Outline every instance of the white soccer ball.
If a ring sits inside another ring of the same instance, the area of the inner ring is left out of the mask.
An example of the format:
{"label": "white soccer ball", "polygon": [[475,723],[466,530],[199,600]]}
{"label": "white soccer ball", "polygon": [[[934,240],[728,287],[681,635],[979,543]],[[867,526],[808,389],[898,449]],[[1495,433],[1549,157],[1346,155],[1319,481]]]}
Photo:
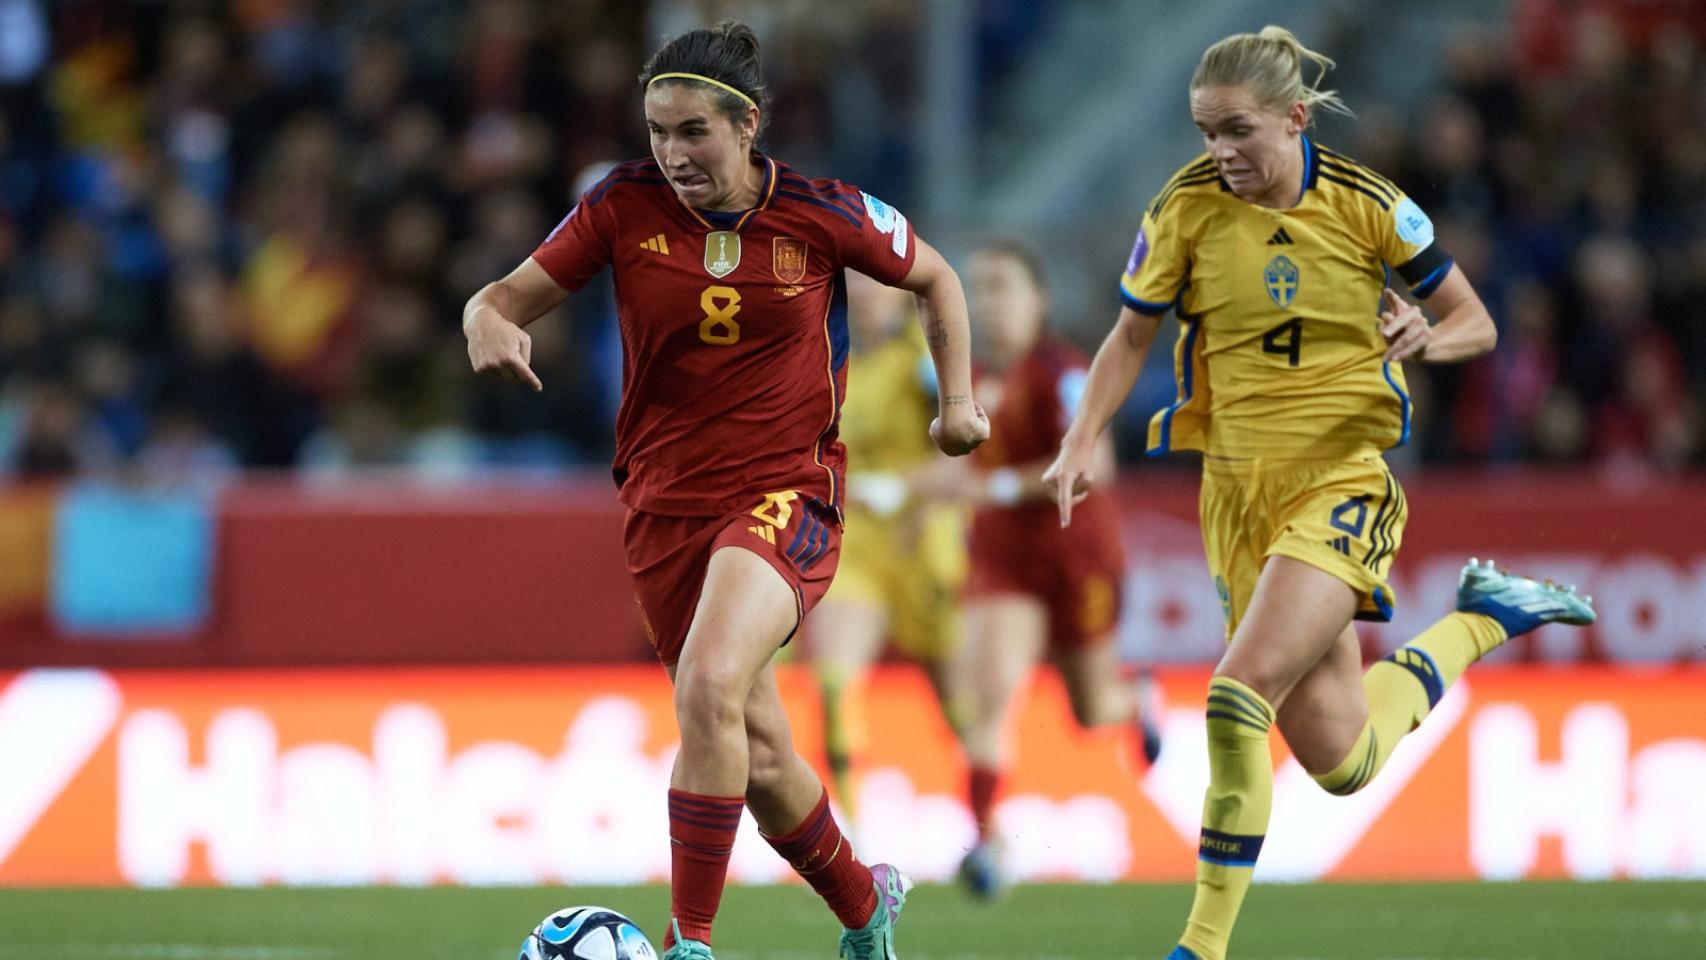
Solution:
{"label": "white soccer ball", "polygon": [[596,906],[578,906],[557,911],[540,923],[528,936],[521,947],[518,960],[657,960],[658,953],[635,923],[619,912]]}

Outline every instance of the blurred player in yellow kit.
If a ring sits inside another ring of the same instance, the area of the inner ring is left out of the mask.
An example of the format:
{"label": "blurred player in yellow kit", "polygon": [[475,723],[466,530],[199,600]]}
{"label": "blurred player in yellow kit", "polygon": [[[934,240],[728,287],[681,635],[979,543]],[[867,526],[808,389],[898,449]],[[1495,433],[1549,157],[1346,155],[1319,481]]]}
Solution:
{"label": "blurred player in yellow kit", "polygon": [[967,508],[924,496],[924,490],[941,488],[952,467],[929,440],[928,427],[936,408],[936,384],[930,354],[918,324],[911,322],[913,297],[849,271],[848,276],[849,317],[854,349],[840,435],[849,453],[842,556],[836,578],[809,626],[807,650],[823,692],[826,755],[839,801],[850,816],[854,803],[851,769],[863,737],[859,692],[862,681],[889,641],[927,672],[950,726],[958,733],[962,724],[954,693],[953,666],[962,631],[957,598],[966,574]]}

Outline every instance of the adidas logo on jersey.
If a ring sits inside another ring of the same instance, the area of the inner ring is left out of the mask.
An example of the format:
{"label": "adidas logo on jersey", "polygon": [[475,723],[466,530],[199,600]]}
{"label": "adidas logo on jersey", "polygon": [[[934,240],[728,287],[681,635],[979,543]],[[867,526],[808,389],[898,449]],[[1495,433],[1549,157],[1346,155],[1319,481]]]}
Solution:
{"label": "adidas logo on jersey", "polygon": [[1349,537],[1342,536],[1337,538],[1325,541],[1327,546],[1347,556],[1351,555],[1351,547]]}
{"label": "adidas logo on jersey", "polygon": [[670,251],[664,234],[660,234],[646,240],[640,245],[643,249],[653,252],[668,255]]}
{"label": "adidas logo on jersey", "polygon": [[1267,245],[1292,245],[1294,242],[1284,227],[1280,227],[1267,242]]}
{"label": "adidas logo on jersey", "polygon": [[775,543],[774,527],[754,525],[747,528],[750,532],[771,544]]}

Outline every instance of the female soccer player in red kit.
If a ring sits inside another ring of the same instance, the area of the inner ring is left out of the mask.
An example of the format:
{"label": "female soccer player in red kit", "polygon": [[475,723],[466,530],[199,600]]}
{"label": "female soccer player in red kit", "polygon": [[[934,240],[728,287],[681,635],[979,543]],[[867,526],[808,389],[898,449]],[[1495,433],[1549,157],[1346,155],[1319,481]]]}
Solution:
{"label": "female soccer player in red kit", "polygon": [[831,583],[838,556],[845,455],[836,435],[848,355],[844,267],[919,294],[941,390],[932,437],[948,455],[967,454],[988,436],[988,422],[971,398],[968,327],[964,294],[956,274],[893,207],[836,180],[809,180],[755,148],[767,112],[757,39],[747,26],[726,23],[678,36],[654,55],[640,76],[653,157],[619,165],[588,192],[527,261],[468,301],[463,322],[473,368],[543,388],[528,366],[530,340],[521,327],[554,308],[607,264],[614,272],[625,365],[613,473],[627,514],[625,552],[649,635],[673,681],[681,745],[671,780],[672,917],[664,960],[705,960],[743,805],[750,809],[763,835],[828,903],[843,925],[841,956],[894,960],[893,929],[910,883],[896,868],[858,862],[829,811],[826,791],[811,767],[795,752],[770,660]]}
{"label": "female soccer player in red kit", "polygon": [[[975,388],[992,421],[992,437],[975,455],[979,479],[961,488],[976,505],[970,539],[970,564],[965,605],[969,715],[962,736],[968,760],[967,798],[977,827],[977,843],[961,863],[961,878],[975,896],[989,897],[1004,887],[999,841],[993,828],[995,802],[1011,753],[1003,733],[1010,703],[1046,652],[1063,679],[1075,721],[1083,730],[1127,723],[1136,730],[1146,762],[1153,762],[1160,750],[1158,697],[1153,682],[1141,674],[1130,684],[1121,679],[1114,641],[1125,567],[1117,504],[1099,490],[1079,506],[1087,520],[1065,529],[1042,476],[1076,410],[1088,363],[1080,351],[1048,328],[1050,305],[1041,258],[1032,249],[1011,241],[994,241],[973,252],[968,272],[979,328],[990,336],[993,368],[978,377]],[[1113,474],[1113,443],[1104,437],[1097,452],[1099,475]]]}

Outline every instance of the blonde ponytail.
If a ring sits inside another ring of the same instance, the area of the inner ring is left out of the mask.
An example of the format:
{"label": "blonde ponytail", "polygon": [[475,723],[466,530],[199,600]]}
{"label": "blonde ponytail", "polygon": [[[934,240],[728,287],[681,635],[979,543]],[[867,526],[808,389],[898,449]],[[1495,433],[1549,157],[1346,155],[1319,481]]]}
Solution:
{"label": "blonde ponytail", "polygon": [[[1190,90],[1216,86],[1243,86],[1248,88],[1262,108],[1285,111],[1295,102],[1303,102],[1313,113],[1317,108],[1349,116],[1353,115],[1335,91],[1320,89],[1326,74],[1335,64],[1331,58],[1305,47],[1290,30],[1276,25],[1267,25],[1258,33],[1235,34],[1218,41],[1205,52],[1191,80]],[[1304,60],[1314,64],[1318,70],[1314,85],[1305,83],[1302,75]]]}

